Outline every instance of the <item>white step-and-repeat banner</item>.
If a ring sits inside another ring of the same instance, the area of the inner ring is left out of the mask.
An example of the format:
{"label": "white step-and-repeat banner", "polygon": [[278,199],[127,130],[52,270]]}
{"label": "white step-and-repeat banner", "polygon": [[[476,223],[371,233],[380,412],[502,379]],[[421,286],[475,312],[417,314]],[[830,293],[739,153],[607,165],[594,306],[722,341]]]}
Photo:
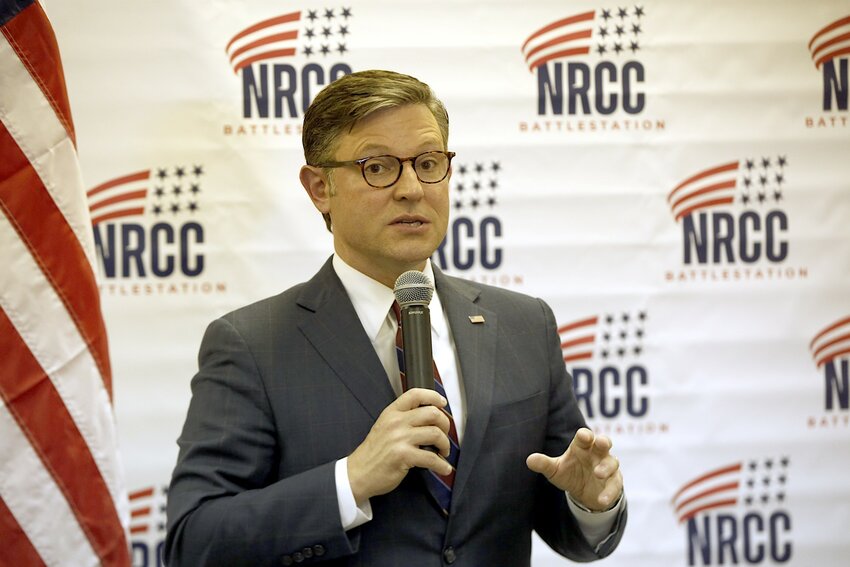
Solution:
{"label": "white step-and-repeat banner", "polygon": [[[624,472],[630,507],[629,527],[618,551],[602,564],[615,566],[753,565],[844,566],[850,561],[850,119],[850,2],[658,0],[618,4],[590,1],[504,1],[400,2],[353,0],[345,4],[256,0],[108,2],[45,2],[62,49],[83,171],[89,193],[113,363],[116,410],[131,499],[134,565],[155,566],[164,534],[164,504],[203,329],[214,317],[307,279],[331,253],[331,238],[298,181],[301,118],[321,87],[351,71],[386,67],[429,82],[449,108],[454,166],[450,232],[433,260],[448,273],[542,297],[551,304],[560,323],[565,360],[589,424],[612,437]],[[566,564],[538,541],[533,560],[535,567]]]}

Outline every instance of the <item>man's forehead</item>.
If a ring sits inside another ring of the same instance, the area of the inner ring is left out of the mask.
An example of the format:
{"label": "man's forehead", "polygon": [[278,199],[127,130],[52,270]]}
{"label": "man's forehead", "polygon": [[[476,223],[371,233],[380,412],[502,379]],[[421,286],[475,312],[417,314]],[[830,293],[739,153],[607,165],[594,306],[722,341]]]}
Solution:
{"label": "man's forehead", "polygon": [[425,104],[408,104],[404,105],[380,109],[366,116],[359,119],[350,126],[348,133],[353,134],[382,131],[389,127],[396,128],[400,125],[412,128],[433,128],[439,131],[439,127],[436,119],[430,109]]}
{"label": "man's forehead", "polygon": [[429,109],[423,105],[408,105],[410,106],[392,108],[379,111],[354,124],[340,139],[337,149],[345,149],[359,153],[390,153],[405,148],[409,151],[439,149],[443,149],[443,140],[440,128]]}
{"label": "man's forehead", "polygon": [[[398,150],[398,144],[382,143],[363,139],[360,143],[356,143],[353,147],[354,151],[376,154],[385,153],[391,153]],[[428,136],[428,139],[423,139],[413,146],[414,150],[428,151],[433,150],[438,150],[442,149],[442,140],[440,136]],[[415,143],[415,140],[410,139],[408,142]]]}

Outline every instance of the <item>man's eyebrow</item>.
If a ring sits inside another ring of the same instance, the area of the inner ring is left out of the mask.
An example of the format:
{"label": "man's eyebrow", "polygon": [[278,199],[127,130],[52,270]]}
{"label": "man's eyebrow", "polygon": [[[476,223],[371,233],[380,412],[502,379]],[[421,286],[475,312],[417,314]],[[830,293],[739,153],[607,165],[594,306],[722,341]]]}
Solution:
{"label": "man's eyebrow", "polygon": [[[364,157],[380,155],[395,155],[394,151],[388,146],[380,144],[368,144],[356,149],[356,153]],[[424,142],[417,146],[414,153],[416,154],[428,151],[442,151],[442,141],[437,139]]]}

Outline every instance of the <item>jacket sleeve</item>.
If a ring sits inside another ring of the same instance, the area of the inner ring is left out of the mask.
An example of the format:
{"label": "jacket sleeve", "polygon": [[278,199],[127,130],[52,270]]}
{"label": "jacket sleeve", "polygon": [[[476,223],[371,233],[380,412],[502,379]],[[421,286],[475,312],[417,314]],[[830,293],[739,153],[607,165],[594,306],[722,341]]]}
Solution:
{"label": "jacket sleeve", "polygon": [[334,479],[334,461],[280,480],[277,469],[284,447],[280,446],[266,390],[252,352],[243,337],[230,321],[224,318],[215,321],[208,327],[199,352],[199,371],[192,381],[192,398],[182,433],[178,441],[179,453],[168,495],[168,527],[164,552],[166,563],[173,567],[184,565],[272,565],[319,562],[355,553],[360,543],[356,531],[348,536],[341,526]]}
{"label": "jacket sleeve", "polygon": [[[627,510],[625,505],[614,524],[611,535],[595,549],[586,541],[575,518],[569,509],[565,493],[547,481],[542,475],[538,475],[535,508],[535,530],[554,551],[574,561],[587,562],[606,557],[616,548],[623,534],[627,517]],[[548,305],[540,301],[544,313],[550,380],[549,415],[544,453],[550,456],[560,456],[568,447],[577,430],[586,425],[573,392],[572,379],[566,370],[554,316]]]}

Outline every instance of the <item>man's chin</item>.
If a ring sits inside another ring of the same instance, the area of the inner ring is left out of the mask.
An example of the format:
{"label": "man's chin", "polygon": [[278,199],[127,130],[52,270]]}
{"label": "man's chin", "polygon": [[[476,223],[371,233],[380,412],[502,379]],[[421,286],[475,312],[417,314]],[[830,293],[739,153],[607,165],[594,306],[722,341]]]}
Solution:
{"label": "man's chin", "polygon": [[426,249],[428,250],[413,254],[406,254],[397,256],[395,263],[400,271],[399,273],[410,270],[415,270],[422,271],[434,250]]}

